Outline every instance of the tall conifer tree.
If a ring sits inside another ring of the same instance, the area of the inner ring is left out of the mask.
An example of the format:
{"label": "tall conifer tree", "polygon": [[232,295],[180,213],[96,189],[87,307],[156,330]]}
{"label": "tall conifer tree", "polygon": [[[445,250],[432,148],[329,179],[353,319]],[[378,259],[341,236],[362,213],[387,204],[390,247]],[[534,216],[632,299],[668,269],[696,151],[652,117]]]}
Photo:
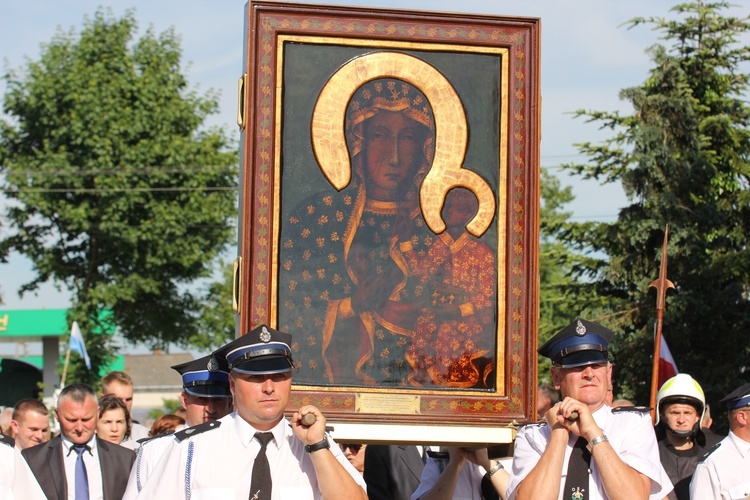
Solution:
{"label": "tall conifer tree", "polygon": [[739,43],[749,32],[748,19],[727,16],[728,2],[679,4],[672,9],[677,19],[639,18],[631,20],[630,26],[649,25],[661,32],[663,42],[649,49],[654,65],[646,81],[638,87],[624,89],[619,96],[632,104],[635,113],[626,116],[610,112],[578,111],[578,115],[614,131],[611,138],[599,144],[579,144],[589,163],[565,165],[572,172],[604,182],[621,182],[629,201],[614,223],[569,224],[562,233],[569,244],[586,243],[589,254],[601,257],[578,270],[602,299],[590,318],[607,324],[619,333],[615,343],[615,377],[628,396],[645,405],[649,399],[656,299],[648,284],[658,276],[665,225],[670,224],[668,275],[678,289],[667,296],[664,333],[680,370],[694,375],[714,402],[749,374],[744,367],[750,367],[750,299],[750,108],[747,103],[749,47]]}

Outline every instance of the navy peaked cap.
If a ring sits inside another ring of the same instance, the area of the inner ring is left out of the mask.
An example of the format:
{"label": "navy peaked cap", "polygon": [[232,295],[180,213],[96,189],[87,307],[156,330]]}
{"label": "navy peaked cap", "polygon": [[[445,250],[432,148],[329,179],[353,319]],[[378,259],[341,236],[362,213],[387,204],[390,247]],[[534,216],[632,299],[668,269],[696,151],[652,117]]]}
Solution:
{"label": "navy peaked cap", "polygon": [[207,356],[170,367],[182,375],[183,389],[189,394],[200,397],[231,397],[231,393],[229,387],[229,369],[227,361],[212,354]]}
{"label": "navy peaked cap", "polygon": [[214,353],[220,357],[224,357],[229,365],[229,369],[248,374],[266,374],[279,373],[291,371],[293,364],[291,349],[292,337],[287,333],[276,330],[265,325],[261,325],[219,349]]}
{"label": "navy peaked cap", "polygon": [[579,318],[561,330],[537,350],[539,354],[551,359],[554,365],[565,367],[574,367],[608,362],[608,345],[614,335],[612,331],[598,324]]}
{"label": "navy peaked cap", "polygon": [[744,407],[750,405],[750,383],[746,383],[733,391],[721,400],[720,402],[726,404],[728,410],[731,410]]}

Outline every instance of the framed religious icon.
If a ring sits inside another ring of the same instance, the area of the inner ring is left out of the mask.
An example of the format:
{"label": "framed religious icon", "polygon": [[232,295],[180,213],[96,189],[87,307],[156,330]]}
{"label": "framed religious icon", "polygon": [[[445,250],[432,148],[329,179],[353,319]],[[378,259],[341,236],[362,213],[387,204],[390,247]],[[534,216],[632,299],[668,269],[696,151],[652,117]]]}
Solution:
{"label": "framed religious icon", "polygon": [[[533,19],[267,2],[250,2],[246,9],[246,58],[240,85],[241,168],[240,233],[234,297],[240,335],[263,323],[293,335],[294,370],[290,410],[309,403],[319,407],[337,431],[357,428],[357,437],[377,441],[386,425],[390,441],[445,442],[447,425],[456,429],[459,442],[510,442],[512,424],[534,419],[538,285],[539,153],[539,20]],[[407,430],[403,437],[393,433],[395,428]]]}

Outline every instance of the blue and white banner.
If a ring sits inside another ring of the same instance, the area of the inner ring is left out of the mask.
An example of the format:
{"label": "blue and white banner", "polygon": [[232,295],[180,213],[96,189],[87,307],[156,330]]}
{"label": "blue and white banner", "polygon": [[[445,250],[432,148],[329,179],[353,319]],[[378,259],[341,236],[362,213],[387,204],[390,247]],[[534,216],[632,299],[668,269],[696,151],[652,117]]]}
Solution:
{"label": "blue and white banner", "polygon": [[86,349],[85,342],[80,329],[76,321],[74,321],[71,330],[69,345],[69,350],[79,353],[84,360],[88,370],[92,369],[91,368],[91,362]]}

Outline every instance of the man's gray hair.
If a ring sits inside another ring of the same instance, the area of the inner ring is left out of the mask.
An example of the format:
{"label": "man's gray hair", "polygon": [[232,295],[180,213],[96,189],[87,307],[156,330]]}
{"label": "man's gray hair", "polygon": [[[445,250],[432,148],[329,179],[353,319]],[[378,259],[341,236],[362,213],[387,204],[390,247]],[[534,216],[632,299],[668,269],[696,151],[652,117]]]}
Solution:
{"label": "man's gray hair", "polygon": [[56,407],[59,409],[61,404],[65,399],[69,399],[78,404],[83,404],[87,398],[90,398],[97,402],[97,396],[92,386],[82,383],[76,383],[67,386],[62,389],[58,398]]}

